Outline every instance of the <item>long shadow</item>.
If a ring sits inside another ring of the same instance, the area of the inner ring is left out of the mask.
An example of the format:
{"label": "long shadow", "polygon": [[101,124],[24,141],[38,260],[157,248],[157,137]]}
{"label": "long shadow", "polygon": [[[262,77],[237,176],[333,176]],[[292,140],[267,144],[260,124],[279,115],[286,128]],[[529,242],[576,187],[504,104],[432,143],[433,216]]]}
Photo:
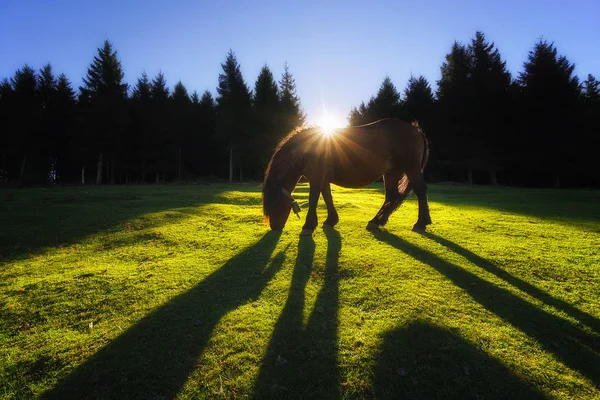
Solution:
{"label": "long shadow", "polygon": [[600,320],[578,309],[565,301],[555,298],[542,290],[521,279],[516,277],[487,260],[449,240],[425,231],[423,235],[463,257],[479,267],[493,274],[530,295],[547,304],[568,314],[577,320],[587,325],[598,333],[600,333]]}
{"label": "long shadow", "polygon": [[276,255],[270,265],[267,266],[280,235],[275,232],[269,232],[255,244],[234,257],[192,289],[180,295],[147,316],[89,359],[56,387],[44,395],[44,399],[96,399],[100,398],[123,399],[174,399],[193,370],[209,339],[214,328],[226,313],[258,297],[263,289],[281,266],[285,257],[285,250]]}
{"label": "long shadow", "polygon": [[337,361],[338,349],[337,341],[339,296],[339,285],[338,262],[341,246],[341,239],[338,232],[329,228],[324,229],[328,243],[323,285],[317,297],[313,311],[308,320],[306,327],[303,326],[303,313],[305,301],[305,289],[312,272],[311,266],[314,258],[315,245],[313,239],[302,237],[299,242],[298,257],[295,264],[288,298],[275,328],[255,384],[253,398],[260,399],[287,399],[291,398],[308,399],[332,399],[339,398],[339,370]]}
{"label": "long shadow", "polygon": [[452,331],[421,321],[413,321],[409,325],[400,327],[387,333],[380,348],[374,373],[373,388],[376,399],[535,399],[544,397],[536,389],[523,381],[505,366],[498,361],[492,358]]}
{"label": "long shadow", "polygon": [[600,355],[600,336],[588,334],[565,320],[547,313],[528,302],[512,294],[508,291],[480,278],[457,266],[386,231],[374,232],[377,239],[388,244],[429,265],[448,278],[467,293],[476,301],[487,309],[533,338],[547,351],[553,354],[569,367],[580,372],[596,385],[600,386]]}
{"label": "long shadow", "polygon": [[600,222],[600,209],[596,206],[600,201],[600,191],[583,189],[543,189],[490,186],[430,184],[431,198],[437,202],[455,206],[471,206],[482,207],[510,213],[529,216],[542,219],[554,220],[567,225],[579,226],[583,223],[587,223],[591,229],[595,230],[592,224]]}
{"label": "long shadow", "polygon": [[181,185],[95,186],[73,187],[48,189],[38,189],[0,190],[0,261],[7,262],[35,254],[44,248],[75,243],[79,240],[92,234],[112,229],[120,229],[122,223],[129,221],[150,213],[173,210],[163,222],[157,217],[139,222],[144,227],[151,227],[166,222],[172,223],[185,218],[186,214],[175,209],[218,203],[248,205],[260,205],[260,199],[251,197],[243,199],[229,199],[221,194],[226,191],[233,190],[256,192],[256,187],[230,186],[222,184],[214,185]]}

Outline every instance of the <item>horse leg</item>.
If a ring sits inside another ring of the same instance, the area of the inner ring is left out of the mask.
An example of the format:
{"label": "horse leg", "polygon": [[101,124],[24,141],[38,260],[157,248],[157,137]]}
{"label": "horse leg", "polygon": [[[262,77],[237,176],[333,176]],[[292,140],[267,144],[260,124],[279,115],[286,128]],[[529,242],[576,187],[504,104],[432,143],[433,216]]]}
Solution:
{"label": "horse leg", "polygon": [[318,185],[310,181],[309,200],[309,209],[307,215],[306,220],[301,233],[300,236],[311,236],[318,223],[317,214],[317,205],[322,188],[322,184]]}
{"label": "horse leg", "polygon": [[[383,175],[385,191],[385,198],[384,203],[374,218],[368,223],[367,228],[369,230],[374,230],[386,224],[392,212],[396,210],[409,194],[411,190],[406,179],[401,179],[404,174],[399,171],[389,171]],[[399,187],[401,183],[403,186]]]}
{"label": "horse leg", "polygon": [[328,226],[333,227],[339,222],[339,217],[337,212],[334,206],[332,196],[331,190],[331,186],[329,182],[325,182],[322,191],[323,198],[326,204],[327,208],[328,215],[326,220],[324,221],[323,226]]}
{"label": "horse leg", "polygon": [[418,204],[419,208],[418,213],[418,219],[412,230],[416,232],[423,232],[426,230],[426,226],[432,223],[429,210],[427,195],[427,185],[420,171],[408,175],[410,184],[418,198]]}

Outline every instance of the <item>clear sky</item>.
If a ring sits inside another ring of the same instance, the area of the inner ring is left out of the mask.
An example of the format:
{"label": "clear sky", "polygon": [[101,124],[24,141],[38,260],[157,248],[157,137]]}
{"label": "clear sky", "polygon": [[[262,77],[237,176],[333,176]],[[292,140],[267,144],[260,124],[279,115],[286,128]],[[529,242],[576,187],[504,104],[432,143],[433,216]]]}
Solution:
{"label": "clear sky", "polygon": [[583,78],[589,73],[600,77],[600,0],[574,1],[562,0],[450,1],[368,1],[281,1],[122,0],[118,1],[56,0],[0,0],[0,78],[9,77],[26,62],[36,69],[51,61],[56,73],[66,73],[76,89],[98,49],[106,38],[114,44],[123,65],[127,82],[133,85],[144,70],[151,76],[162,70],[171,86],[181,79],[190,92],[210,90],[214,95],[221,66],[230,48],[235,52],[248,85],[252,88],[262,64],[268,64],[278,80],[286,60],[295,78],[302,105],[311,123],[322,117],[324,104],[330,113],[344,119],[352,107],[374,95],[385,75],[389,75],[399,90],[403,89],[410,74],[423,75],[434,85],[440,74],[440,66],[453,41],[469,42],[476,30],[482,30],[490,40],[495,42],[514,77],[520,70],[528,52],[540,37],[554,41],[559,51],[576,64],[576,74]]}

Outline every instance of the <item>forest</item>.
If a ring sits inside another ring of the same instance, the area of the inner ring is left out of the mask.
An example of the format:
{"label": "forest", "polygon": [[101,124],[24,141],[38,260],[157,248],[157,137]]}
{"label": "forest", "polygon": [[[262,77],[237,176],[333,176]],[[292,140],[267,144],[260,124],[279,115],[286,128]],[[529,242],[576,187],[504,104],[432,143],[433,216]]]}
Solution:
{"label": "forest", "polygon": [[[37,71],[26,63],[11,76],[0,81],[0,185],[27,186],[62,184],[116,184],[213,181],[223,180],[260,181],[276,144],[291,131],[306,123],[293,75],[286,63],[282,77],[276,79],[267,64],[263,66],[253,87],[246,82],[235,54],[231,49],[222,64],[215,96],[210,91],[189,93],[181,80],[170,87],[162,72],[151,78],[144,72],[132,86],[126,82],[121,63],[114,45],[107,40],[97,51],[79,87],[75,88],[67,76],[57,73],[49,63]],[[411,76],[402,91],[386,76],[376,93],[351,110],[348,119],[350,125],[364,124],[388,117],[418,122],[430,141],[431,153],[425,177],[430,182],[454,182],[534,187],[600,187],[600,159],[596,155],[600,125],[600,82],[590,73],[583,80],[574,74],[575,64],[559,53],[554,43],[541,39],[531,48],[518,74],[510,73],[497,46],[480,31],[467,44],[454,41],[441,66],[441,77],[433,86],[424,76]]]}

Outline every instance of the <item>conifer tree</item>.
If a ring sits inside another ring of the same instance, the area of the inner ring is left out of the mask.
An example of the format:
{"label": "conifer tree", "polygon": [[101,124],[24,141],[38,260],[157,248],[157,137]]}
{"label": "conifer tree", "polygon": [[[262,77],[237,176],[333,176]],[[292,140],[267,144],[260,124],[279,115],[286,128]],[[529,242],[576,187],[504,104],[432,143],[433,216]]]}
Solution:
{"label": "conifer tree", "polygon": [[294,129],[295,129],[304,125],[306,121],[306,116],[301,108],[300,100],[296,92],[296,83],[290,71],[287,63],[285,63],[282,77],[279,83],[280,95],[281,119],[282,129],[285,135]]}
{"label": "conifer tree", "polygon": [[213,140],[216,134],[217,108],[215,101],[212,95],[209,91],[205,91],[197,104],[195,115],[197,115],[197,123],[194,132],[195,144],[195,148],[199,157],[196,158],[196,170],[199,175],[215,175],[219,174],[220,155],[222,154],[217,145],[217,141]]}
{"label": "conifer tree", "polygon": [[38,163],[39,173],[42,177],[47,172],[54,183],[57,177],[56,170],[56,158],[54,157],[58,149],[56,148],[57,140],[58,128],[56,119],[57,115],[56,105],[57,99],[57,81],[53,74],[51,65],[47,63],[40,71],[38,77],[37,94],[40,107],[40,132],[37,143],[40,148]]}
{"label": "conifer tree", "polygon": [[0,83],[0,183],[6,182],[9,178],[10,160],[10,155],[14,152],[14,148],[15,137],[11,127],[13,114],[12,109],[13,97],[12,99],[13,90],[9,80],[5,78]]}
{"label": "conifer tree", "polygon": [[510,118],[512,114],[510,92],[511,76],[495,45],[487,41],[484,34],[478,31],[468,48],[471,59],[471,71],[468,81],[467,89],[469,98],[467,100],[468,109],[466,113],[469,138],[467,137],[471,151],[467,156],[469,169],[476,168],[486,170],[490,173],[490,183],[496,184],[496,173],[500,166],[509,161],[506,155],[507,145],[506,136],[512,125]]}
{"label": "conifer tree", "polygon": [[465,160],[471,153],[469,139],[472,135],[468,123],[468,112],[470,105],[468,86],[472,67],[472,60],[466,47],[455,41],[452,46],[450,51],[445,57],[445,61],[441,67],[441,77],[438,83],[437,95],[438,103],[436,116],[435,127],[429,136],[435,147],[438,161],[450,176],[457,176],[464,167]]}
{"label": "conifer tree", "polygon": [[401,118],[401,96],[394,84],[389,76],[386,76],[383,81],[375,97],[369,102],[368,107],[374,120],[379,120],[385,118]]}
{"label": "conifer tree", "polygon": [[253,103],[253,139],[252,143],[254,158],[253,167],[253,171],[249,171],[253,177],[259,179],[265,170],[273,150],[285,132],[281,128],[279,119],[277,118],[281,111],[278,86],[270,69],[265,65],[261,70],[255,84]]}
{"label": "conifer tree", "polygon": [[26,172],[33,179],[40,181],[46,177],[34,176],[36,171],[29,165],[35,165],[40,148],[39,145],[39,119],[40,111],[39,98],[37,95],[37,78],[34,70],[28,65],[24,65],[22,68],[16,71],[14,76],[11,80],[13,91],[12,95],[13,101],[13,118],[12,131],[10,135],[13,139],[11,156],[12,160],[9,175],[10,178],[18,176],[23,179]]}
{"label": "conifer tree", "polygon": [[586,183],[591,183],[600,186],[600,157],[597,156],[597,152],[600,145],[600,82],[593,75],[589,74],[583,84],[584,89],[583,96],[583,111],[584,115],[583,128],[584,136],[583,141],[585,145],[581,144],[581,154],[579,158],[584,160],[583,164],[582,173],[585,177]]}
{"label": "conifer tree", "polygon": [[75,93],[70,82],[64,74],[59,74],[56,86],[54,110],[54,123],[55,131],[53,137],[54,142],[52,157],[54,160],[54,167],[56,179],[63,182],[73,181],[77,180],[79,171],[76,160],[78,151],[73,140],[73,135],[75,124],[75,106],[76,104]]}
{"label": "conifer tree", "polygon": [[117,57],[117,53],[109,41],[105,41],[103,47],[98,49],[98,53],[94,58],[83,80],[83,85],[80,89],[80,100],[84,114],[88,147],[98,155],[96,184],[101,184],[103,179],[104,158],[109,162],[110,180],[114,182],[116,158],[120,143],[126,127],[126,103],[128,86],[124,81],[124,74],[120,62]]}
{"label": "conifer tree", "polygon": [[171,97],[171,123],[175,139],[177,143],[177,175],[179,180],[183,180],[183,172],[184,166],[187,170],[190,166],[190,162],[194,159],[194,154],[191,150],[193,131],[191,127],[192,121],[192,104],[186,88],[181,81],[178,81],[174,87]]}
{"label": "conifer tree", "polygon": [[404,99],[403,104],[405,119],[408,121],[418,121],[421,126],[427,126],[430,121],[431,121],[434,101],[434,95],[429,83],[425,77],[421,76],[417,78],[411,75],[404,91]]}
{"label": "conifer tree", "polygon": [[152,80],[151,87],[151,138],[153,166],[155,174],[155,182],[160,184],[161,178],[165,181],[165,176],[175,168],[173,168],[176,150],[176,142],[171,131],[169,112],[169,89],[163,73],[159,72],[156,77]]}
{"label": "conifer tree", "polygon": [[251,105],[251,93],[243,78],[240,66],[234,53],[230,50],[227,56],[225,63],[221,64],[223,72],[219,74],[219,81],[217,89],[217,122],[216,129],[223,147],[227,149],[229,161],[229,181],[233,181],[234,163],[237,163],[240,171],[240,179],[243,179],[243,161],[249,132],[249,128]]}
{"label": "conifer tree", "polygon": [[140,182],[146,183],[146,173],[149,160],[153,153],[152,140],[152,108],[151,83],[146,73],[147,72],[143,72],[141,77],[137,79],[137,82],[133,89],[131,103],[131,134],[133,143],[132,147],[136,160],[140,166]]}
{"label": "conifer tree", "polygon": [[[577,169],[577,151],[581,143],[580,130],[577,125],[580,120],[579,109],[581,90],[579,79],[573,74],[575,66],[564,56],[559,55],[554,44],[541,39],[529,53],[522,71],[519,75],[519,82],[522,88],[520,103],[521,111],[525,117],[521,135],[524,152],[520,158],[524,161],[521,166],[537,174],[552,174],[555,187],[561,187],[561,176]],[[569,132],[569,140],[565,140],[565,132]]]}

